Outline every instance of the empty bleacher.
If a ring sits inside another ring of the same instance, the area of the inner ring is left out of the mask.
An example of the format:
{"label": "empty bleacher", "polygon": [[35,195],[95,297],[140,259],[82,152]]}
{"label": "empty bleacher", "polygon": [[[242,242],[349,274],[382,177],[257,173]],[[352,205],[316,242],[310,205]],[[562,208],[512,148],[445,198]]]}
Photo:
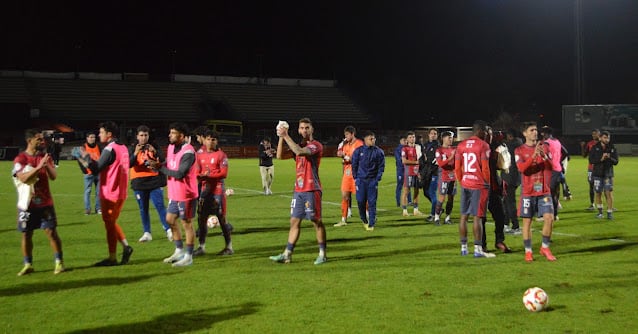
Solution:
{"label": "empty bleacher", "polygon": [[33,108],[40,109],[41,116],[66,121],[100,121],[106,119],[129,122],[168,121],[179,120],[189,122],[197,122],[203,117],[200,108],[202,103],[211,101],[224,103],[230,110],[232,118],[249,123],[268,123],[279,119],[296,120],[302,117],[310,117],[313,121],[325,124],[371,124],[370,116],[360,111],[358,107],[336,87],[317,86],[271,85],[242,83],[196,82],[162,82],[115,80],[100,79],[99,75],[91,79],[77,79],[62,75],[57,76],[32,74],[24,75],[17,71],[5,72],[0,74],[0,103],[16,102],[27,103]]}

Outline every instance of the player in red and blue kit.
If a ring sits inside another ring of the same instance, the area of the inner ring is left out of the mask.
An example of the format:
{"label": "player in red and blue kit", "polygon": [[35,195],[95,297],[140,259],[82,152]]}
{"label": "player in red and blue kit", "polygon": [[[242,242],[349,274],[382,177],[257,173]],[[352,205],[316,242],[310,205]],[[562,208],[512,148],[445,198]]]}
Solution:
{"label": "player in red and blue kit", "polygon": [[[439,170],[438,174],[437,191],[436,190],[437,197],[435,209],[434,222],[435,225],[440,225],[440,219],[443,209],[443,204],[446,204],[445,209],[446,217],[444,221],[445,224],[451,224],[450,214],[453,208],[453,203],[456,192],[455,185],[456,181],[454,169],[455,167],[455,159],[454,159],[456,148],[452,146],[454,138],[454,133],[450,131],[444,131],[441,136],[442,143],[443,144],[436,149],[435,156]],[[445,201],[447,196],[447,203]]]}
{"label": "player in red and blue kit", "polygon": [[467,222],[469,215],[473,215],[474,253],[474,257],[495,257],[496,254],[485,252],[482,246],[482,237],[483,231],[481,221],[481,217],[485,217],[487,209],[490,183],[490,168],[489,163],[490,147],[483,139],[487,130],[487,123],[478,119],[473,125],[473,136],[459,143],[455,155],[455,176],[462,187],[460,205],[461,216],[459,222],[459,232],[461,247],[461,255],[468,255],[467,240]]}
{"label": "player in red and blue kit", "polygon": [[313,222],[319,247],[319,254],[313,264],[318,265],[327,262],[326,251],[326,236],[325,227],[322,221],[321,210],[322,187],[319,177],[319,168],[323,150],[322,144],[313,138],[313,128],[311,120],[307,118],[299,120],[298,132],[302,139],[299,145],[288,135],[288,126],[277,126],[277,134],[279,138],[277,149],[277,159],[284,159],[284,141],[295,155],[296,169],[296,175],[293,198],[291,204],[291,210],[290,227],[287,245],[283,253],[270,257],[271,261],[282,263],[290,263],[294,248],[299,238],[301,220],[305,218]]}
{"label": "player in red and blue kit", "polygon": [[552,167],[547,146],[538,140],[538,130],[535,122],[525,122],[522,127],[525,143],[515,149],[515,158],[517,167],[521,174],[522,182],[521,193],[518,212],[523,222],[523,228],[522,232],[525,250],[525,261],[530,262],[534,260],[532,251],[531,230],[532,219],[537,215],[542,215],[544,221],[542,231],[542,245],[539,252],[550,261],[556,260],[550,249],[551,237],[554,218],[553,203],[550,186],[552,174]]}
{"label": "player in red and blue kit", "polygon": [[412,201],[413,207],[413,213],[416,217],[422,215],[418,208],[419,182],[418,178],[419,176],[419,168],[418,153],[416,143],[416,137],[414,132],[411,131],[407,133],[407,145],[402,147],[401,155],[401,159],[404,166],[404,176],[402,193],[401,198],[402,216],[409,216],[407,209],[408,201],[408,194],[413,191]]}
{"label": "player in red and blue kit", "polygon": [[205,255],[205,246],[208,229],[207,222],[209,216],[215,215],[219,220],[225,242],[225,247],[216,255],[230,255],[234,254],[231,239],[232,228],[226,220],[226,210],[225,179],[228,173],[228,159],[226,155],[218,146],[218,134],[208,129],[202,133],[203,145],[196,155],[196,161],[197,177],[200,183],[200,192],[198,206],[198,233],[199,247],[194,251],[193,256]]}
{"label": "player in red and blue kit", "polygon": [[15,157],[12,173],[18,192],[18,208],[17,223],[18,231],[22,232],[21,250],[23,255],[24,267],[17,275],[21,276],[33,273],[33,231],[37,229],[43,229],[48,239],[54,254],[55,262],[54,275],[65,271],[63,262],[62,245],[57,229],[57,219],[48,181],[57,179],[57,172],[50,156],[46,151],[46,146],[42,132],[35,129],[26,129],[25,134],[25,139],[27,143],[26,149]]}

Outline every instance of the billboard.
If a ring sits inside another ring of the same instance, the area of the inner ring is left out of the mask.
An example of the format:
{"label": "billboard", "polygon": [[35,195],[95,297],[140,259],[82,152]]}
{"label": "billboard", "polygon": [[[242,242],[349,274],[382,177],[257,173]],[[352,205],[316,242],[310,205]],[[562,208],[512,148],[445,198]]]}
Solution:
{"label": "billboard", "polygon": [[591,134],[592,129],[606,130],[616,135],[638,135],[638,128],[636,124],[636,119],[638,119],[638,105],[622,104],[610,104],[606,105],[563,105],[562,110],[562,135],[583,135],[587,136]]}

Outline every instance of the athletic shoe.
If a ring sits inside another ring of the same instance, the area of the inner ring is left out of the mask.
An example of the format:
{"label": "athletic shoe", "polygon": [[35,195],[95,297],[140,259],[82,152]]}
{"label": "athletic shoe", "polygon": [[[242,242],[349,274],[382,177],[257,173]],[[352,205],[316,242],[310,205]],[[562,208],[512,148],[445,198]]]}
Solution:
{"label": "athletic shoe", "polygon": [[596,208],[592,205],[591,205],[587,208],[585,209],[588,211],[594,211],[595,209]]}
{"label": "athletic shoe", "polygon": [[554,221],[559,221],[560,220],[559,216],[555,216],[554,219]]}
{"label": "athletic shoe", "polygon": [[101,215],[102,214],[102,210],[101,209],[97,209],[96,212],[96,214]]}
{"label": "athletic shoe", "polygon": [[501,242],[495,244],[495,248],[498,249],[504,253],[511,253],[512,251],[505,243]]}
{"label": "athletic shoe", "polygon": [[205,255],[205,249],[200,246],[193,252],[193,256],[195,257],[196,256],[200,256]]}
{"label": "athletic shoe", "polygon": [[463,249],[462,247],[461,252],[461,256],[465,256],[468,255],[468,251],[467,249]]}
{"label": "athletic shoe", "polygon": [[17,276],[22,276],[27,275],[34,272],[34,269],[31,263],[26,263],[22,269],[18,274],[17,272]]}
{"label": "athletic shoe", "polygon": [[86,209],[85,211],[85,215],[90,215],[91,214],[91,210],[90,209]]}
{"label": "athletic shoe", "polygon": [[270,260],[275,262],[288,264],[289,263],[291,262],[291,256],[287,256],[283,253],[281,253],[281,254],[269,257]]}
{"label": "athletic shoe", "polygon": [[117,260],[105,259],[103,260],[98,262],[93,265],[97,267],[98,267],[117,266],[118,264]]}
{"label": "athletic shoe", "polygon": [[405,217],[409,216],[409,212],[408,214],[407,210],[403,210],[402,215]]}
{"label": "athletic shoe", "polygon": [[512,230],[510,226],[509,225],[505,225],[503,228],[503,232],[506,233],[511,233]]}
{"label": "athletic shoe", "polygon": [[173,240],[173,236],[172,229],[168,228],[170,229],[166,230],[166,236],[169,242],[172,242]]}
{"label": "athletic shoe", "polygon": [[192,265],[193,261],[192,256],[186,255],[184,255],[181,260],[172,263],[173,268],[174,267],[181,267],[188,266]]}
{"label": "athletic shoe", "polygon": [[474,257],[477,258],[493,258],[497,256],[495,254],[483,251],[475,251],[474,253]]}
{"label": "athletic shoe", "polygon": [[544,218],[542,217],[536,217],[535,221],[536,220],[538,222],[543,222],[544,220]]}
{"label": "athletic shoe", "polygon": [[553,255],[549,247],[541,247],[539,253],[547,258],[548,261],[556,261],[556,257]]}
{"label": "athletic shoe", "polygon": [[65,268],[63,262],[56,262],[54,271],[53,273],[57,275],[65,271]]}
{"label": "athletic shoe", "polygon": [[221,256],[229,256],[234,254],[234,250],[229,248],[224,248],[224,249],[217,253],[216,255]]}
{"label": "athletic shoe", "polygon": [[451,220],[450,216],[446,216],[445,221],[444,219],[444,224],[448,225],[452,225],[453,224]]}
{"label": "athletic shoe", "polygon": [[525,255],[525,261],[528,262],[532,262],[534,261],[533,254],[532,252],[527,252],[526,250]]}
{"label": "athletic shoe", "polygon": [[434,225],[436,226],[440,226],[441,225],[440,220],[441,219],[435,219],[434,221]]}
{"label": "athletic shoe", "polygon": [[184,253],[183,249],[175,249],[174,253],[169,257],[166,258],[162,261],[165,263],[172,263],[176,262],[180,260],[185,256],[185,251]]}
{"label": "athletic shoe", "polygon": [[120,264],[123,265],[127,264],[129,262],[130,256],[131,256],[133,252],[133,248],[130,246],[125,246],[123,250],[122,257]]}
{"label": "athletic shoe", "polygon": [[375,227],[373,226],[369,226],[368,224],[364,224],[365,230],[368,231],[374,231]]}
{"label": "athletic shoe", "polygon": [[327,262],[327,257],[323,256],[319,256],[315,259],[314,264],[315,265],[319,265]]}
{"label": "athletic shoe", "polygon": [[511,229],[509,233],[509,234],[516,235],[522,235],[522,232],[520,228],[515,228],[517,229]]}
{"label": "athletic shoe", "polygon": [[145,242],[152,241],[152,235],[148,232],[144,232],[142,236],[142,237],[137,241],[141,243]]}
{"label": "athletic shoe", "polygon": [[[432,222],[434,220],[434,216],[430,215],[428,215],[425,219],[426,222]],[[418,214],[421,215],[423,214]],[[416,214],[415,215],[416,217]]]}
{"label": "athletic shoe", "polygon": [[339,222],[334,224],[335,227],[338,227],[347,226],[347,222],[343,221],[341,221]]}
{"label": "athletic shoe", "polygon": [[611,212],[607,212],[607,219],[612,220],[613,220],[613,213]]}
{"label": "athletic shoe", "polygon": [[423,213],[418,210],[419,209],[414,209],[413,211],[413,215],[416,216],[423,216]]}
{"label": "athletic shoe", "polygon": [[603,218],[603,214],[602,213],[598,213],[596,216],[596,218],[601,219]]}

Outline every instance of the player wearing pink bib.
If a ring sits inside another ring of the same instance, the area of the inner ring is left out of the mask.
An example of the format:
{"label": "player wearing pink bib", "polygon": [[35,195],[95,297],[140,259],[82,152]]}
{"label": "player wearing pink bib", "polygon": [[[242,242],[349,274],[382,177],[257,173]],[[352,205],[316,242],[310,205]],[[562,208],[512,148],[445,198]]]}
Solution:
{"label": "player wearing pink bib", "polygon": [[128,148],[117,140],[117,134],[119,134],[119,127],[113,122],[109,121],[99,124],[99,138],[101,143],[106,145],[97,161],[90,159],[88,152],[84,152],[83,158],[79,159],[80,163],[95,173],[99,172],[100,176],[99,192],[102,215],[106,230],[109,255],[108,258],[95,264],[95,266],[112,266],[117,265],[116,254],[118,240],[122,244],[123,248],[122,258],[119,264],[127,264],[134,249],[129,244],[121,227],[117,222],[128,193],[129,171],[130,158]]}
{"label": "player wearing pink bib", "polygon": [[[195,150],[187,138],[188,128],[184,123],[176,122],[169,125],[169,143],[165,165],[161,165],[161,172],[167,176],[167,183],[169,203],[166,220],[171,227],[175,249],[172,255],[164,259],[164,263],[172,263],[172,267],[178,267],[191,265],[194,248],[195,234],[192,222],[196,212],[198,195],[197,174],[195,163]],[[178,217],[184,230],[186,242],[186,251],[185,249],[180,226],[176,224]],[[151,165],[156,168],[160,165],[155,162]]]}

